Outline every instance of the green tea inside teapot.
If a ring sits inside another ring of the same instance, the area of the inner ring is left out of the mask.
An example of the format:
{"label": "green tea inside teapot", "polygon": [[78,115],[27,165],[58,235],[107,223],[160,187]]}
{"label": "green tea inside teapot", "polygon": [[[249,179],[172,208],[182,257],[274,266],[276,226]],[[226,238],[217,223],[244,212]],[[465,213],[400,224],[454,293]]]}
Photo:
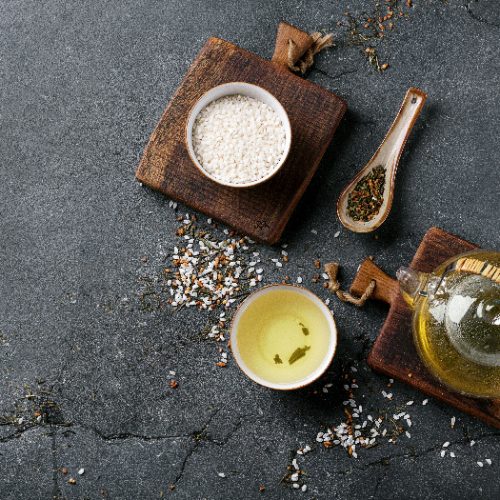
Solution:
{"label": "green tea inside teapot", "polygon": [[475,396],[494,398],[500,397],[500,253],[481,251],[475,251],[457,256],[443,263],[430,274],[422,273],[406,268],[399,269],[397,275],[405,300],[414,310],[413,325],[415,342],[419,353],[431,373],[451,388],[459,392]]}

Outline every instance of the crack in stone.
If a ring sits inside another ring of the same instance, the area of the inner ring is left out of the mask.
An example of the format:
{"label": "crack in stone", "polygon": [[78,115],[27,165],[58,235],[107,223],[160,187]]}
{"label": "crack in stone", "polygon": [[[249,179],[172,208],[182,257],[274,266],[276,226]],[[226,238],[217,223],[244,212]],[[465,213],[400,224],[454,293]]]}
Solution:
{"label": "crack in stone", "polygon": [[[26,432],[24,431],[20,432],[17,432],[13,434],[8,435],[1,438],[0,439],[0,443],[3,443],[8,442],[12,440],[17,439],[21,436],[22,432]],[[27,428],[26,430],[28,430]]]}
{"label": "crack in stone", "polygon": [[314,66],[313,70],[330,79],[335,80],[340,79],[341,77],[356,73],[358,72],[358,69],[349,69],[341,72],[335,75],[330,75],[329,73],[322,69]]}
{"label": "crack in stone", "polygon": [[[42,429],[47,428],[51,429],[58,428],[63,428],[67,430],[80,428],[91,431],[104,441],[117,441],[131,439],[138,439],[144,441],[156,441],[172,439],[186,439],[192,437],[192,434],[180,435],[146,435],[130,433],[125,433],[105,434],[94,427],[79,424],[64,423],[66,424],[51,424],[31,425],[24,428],[16,430],[16,432],[0,438],[0,443],[2,443],[17,439],[25,432],[30,430],[39,428]],[[1,424],[4,425],[13,425],[11,424]]]}
{"label": "crack in stone", "polygon": [[[196,451],[200,445],[203,439],[196,439],[195,437],[193,445],[187,453],[182,461],[181,466],[179,472],[174,480],[172,484],[175,487],[182,478],[183,476],[188,462],[191,457]],[[212,421],[215,417],[222,409],[222,407],[215,410],[210,416],[206,423],[202,427],[200,431],[194,432],[192,437],[198,435],[203,436],[206,430]]]}
{"label": "crack in stone", "polygon": [[[90,431],[102,440],[107,442],[120,441],[135,439],[143,441],[154,441],[184,439],[196,439],[195,435],[201,435],[199,442],[204,441],[219,445],[225,445],[239,429],[243,424],[243,417],[239,417],[239,419],[235,426],[226,437],[220,440],[211,438],[208,436],[203,436],[208,426],[219,412],[222,409],[218,409],[212,413],[210,417],[200,430],[185,434],[167,434],[151,435],[127,432],[123,432],[108,434],[104,433],[95,427],[83,424],[75,423],[68,423],[36,424],[27,426],[21,429],[17,429],[14,433],[8,435],[0,438],[0,443],[7,442],[19,438],[24,432],[38,428],[42,429],[47,428],[52,429],[59,428],[63,428],[71,432],[71,429],[82,429]],[[0,425],[7,426],[15,426],[15,424],[5,423]]]}
{"label": "crack in stone", "polygon": [[[405,459],[410,458],[420,458],[430,453],[438,451],[442,449],[442,443],[422,450],[418,452],[407,452],[381,457],[373,461],[365,463],[360,463],[359,466],[350,467],[349,469],[337,470],[334,474],[343,475],[349,474],[353,472],[360,471],[367,467],[380,466],[386,467],[390,465],[390,462],[396,459],[401,458]],[[472,440],[478,443],[484,439],[494,437],[500,437],[500,432],[492,432],[490,433],[484,434],[478,437],[465,437],[461,439],[450,442],[450,446],[457,445],[463,445],[467,444]],[[313,474],[308,476],[312,479],[316,478]],[[379,480],[382,482],[383,478]]]}
{"label": "crack in stone", "polygon": [[[374,461],[363,464],[361,468],[371,466],[375,466],[379,465],[388,466],[391,461],[398,458],[420,458],[430,453],[438,451],[442,449],[442,443],[422,450],[418,452],[408,452],[382,457]],[[473,439],[478,443],[480,441],[486,438],[493,437],[500,437],[500,434],[497,432],[492,432]],[[455,445],[463,445],[468,443],[472,438],[463,438],[458,440],[450,442],[450,446]]]}
{"label": "crack in stone", "polygon": [[484,18],[473,11],[472,6],[474,3],[478,3],[478,1],[473,2],[469,2],[466,4],[464,6],[468,15],[474,20],[480,23],[485,24],[492,27],[500,28],[500,22],[494,22]]}
{"label": "crack in stone", "polygon": [[377,498],[377,495],[379,490],[382,483],[385,479],[387,475],[387,471],[384,469],[382,474],[377,478],[373,493],[371,496],[371,498]]}
{"label": "crack in stone", "polygon": [[138,434],[127,432],[108,434],[103,433],[94,427],[76,424],[74,427],[80,427],[84,429],[89,430],[96,434],[99,438],[105,441],[118,441],[132,439],[136,439],[144,441],[156,441],[176,439],[185,439],[193,436],[191,434],[183,435],[148,435]]}
{"label": "crack in stone", "polygon": [[18,439],[26,432],[35,429],[41,429],[68,428],[73,425],[70,423],[42,423],[40,424],[34,423],[24,426],[21,429],[14,424],[10,423],[1,423],[0,426],[5,426],[16,427],[16,431],[13,433],[6,436],[0,438],[0,443],[8,442],[13,440]]}
{"label": "crack in stone", "polygon": [[195,452],[199,446],[200,445],[200,441],[195,441],[194,445],[192,446],[184,458],[181,464],[180,470],[172,484],[176,486],[181,479],[185,471],[186,466],[188,461]]}
{"label": "crack in stone", "polygon": [[209,438],[206,440],[218,446],[225,446],[238,431],[243,426],[245,417],[241,416],[237,420],[236,424],[224,438],[220,440],[216,439]]}
{"label": "crack in stone", "polygon": [[25,432],[33,430],[44,430],[49,429],[51,433],[45,434],[51,438],[51,442],[50,446],[52,461],[52,499],[57,500],[62,499],[62,493],[59,485],[58,476],[57,451],[56,438],[57,428],[62,426],[56,424],[48,424],[44,425],[34,425],[17,431],[10,435],[0,438],[0,443],[8,442],[15,439],[19,439]]}
{"label": "crack in stone", "polygon": [[56,431],[54,431],[51,436],[52,468],[53,466],[52,475],[52,480],[53,484],[52,499],[56,500],[62,497],[62,493],[59,485],[58,476],[57,452],[56,437]]}

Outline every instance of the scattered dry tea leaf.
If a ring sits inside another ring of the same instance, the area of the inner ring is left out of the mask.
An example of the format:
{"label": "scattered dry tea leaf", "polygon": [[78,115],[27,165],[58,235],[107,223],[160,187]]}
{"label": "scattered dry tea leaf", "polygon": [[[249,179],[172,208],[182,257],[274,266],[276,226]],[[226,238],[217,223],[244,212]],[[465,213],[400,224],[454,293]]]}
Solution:
{"label": "scattered dry tea leaf", "polygon": [[347,210],[349,216],[355,221],[361,221],[366,222],[372,220],[378,213],[384,201],[384,194],[386,174],[386,168],[382,165],[378,165],[372,169],[358,181],[353,189],[348,195]]}

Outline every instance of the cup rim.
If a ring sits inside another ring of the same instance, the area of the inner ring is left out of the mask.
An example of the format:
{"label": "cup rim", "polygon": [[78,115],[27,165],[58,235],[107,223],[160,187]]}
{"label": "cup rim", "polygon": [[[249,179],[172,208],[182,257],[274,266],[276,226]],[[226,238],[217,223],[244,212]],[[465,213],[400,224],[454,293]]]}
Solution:
{"label": "cup rim", "polygon": [[[284,284],[278,283],[274,284],[266,285],[251,293],[244,301],[240,303],[232,318],[230,328],[230,346],[233,357],[241,371],[249,378],[253,381],[262,386],[276,390],[287,391],[301,389],[319,379],[326,371],[334,359],[338,343],[338,330],[332,313],[323,301],[314,293],[305,287],[293,284]],[[259,376],[246,365],[241,356],[239,351],[237,339],[237,326],[242,314],[250,304],[254,300],[259,296],[269,292],[272,288],[282,288],[296,291],[310,298],[321,310],[329,325],[329,341],[328,350],[321,362],[316,369],[303,379],[290,383],[282,383],[270,382]]]}
{"label": "cup rim", "polygon": [[[191,107],[188,114],[185,129],[185,142],[187,151],[191,160],[198,170],[206,177],[217,184],[234,188],[246,188],[259,185],[267,181],[277,174],[288,158],[290,152],[292,141],[292,129],[288,114],[279,100],[269,91],[258,85],[241,81],[233,81],[218,85],[203,93]],[[192,134],[193,128],[196,118],[203,109],[212,102],[220,98],[232,95],[242,94],[242,92],[245,87],[252,90],[258,94],[264,94],[271,103],[275,111],[279,111],[283,119],[282,121],[285,129],[286,139],[285,149],[282,156],[272,171],[265,176],[256,180],[243,183],[233,183],[222,180],[212,175],[205,170],[197,158],[192,145]],[[201,102],[211,96],[212,93],[214,98],[210,98],[200,107]],[[218,96],[218,92],[228,89]]]}

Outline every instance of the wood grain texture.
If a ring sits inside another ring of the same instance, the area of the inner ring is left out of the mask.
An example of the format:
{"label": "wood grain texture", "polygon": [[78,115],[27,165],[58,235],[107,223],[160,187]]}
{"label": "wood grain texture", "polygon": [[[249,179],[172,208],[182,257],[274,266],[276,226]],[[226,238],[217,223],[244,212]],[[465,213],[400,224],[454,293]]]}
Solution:
{"label": "wood grain texture", "polygon": [[[294,209],[314,175],[321,160],[346,109],[345,101],[323,88],[293,74],[281,64],[265,60],[224,40],[211,37],[202,49],[163,114],[150,139],[136,172],[137,179],[148,186],[227,224],[235,229],[256,239],[272,244],[278,241]],[[191,162],[185,144],[185,128],[190,109],[203,94],[213,87],[230,81],[241,81],[256,84],[271,92],[283,105],[289,116],[292,128],[292,145],[288,159],[278,173],[266,183],[250,188],[232,188],[221,186],[205,178]]]}
{"label": "wood grain texture", "polygon": [[[405,303],[400,293],[393,296],[388,316],[376,340],[368,357],[368,364],[375,370],[395,379],[401,380],[426,394],[480,419],[492,426],[500,428],[500,400],[478,399],[461,395],[450,390],[444,386],[430,374],[420,359],[413,341],[412,328],[412,312]],[[477,248],[473,244],[437,228],[431,228],[424,237],[410,265],[411,268],[424,272],[431,272],[442,262],[455,255]],[[380,296],[391,296],[392,292],[380,292]],[[365,272],[362,277],[365,282],[368,278]],[[384,286],[382,281],[379,286]],[[358,280],[358,286],[362,282]]]}

